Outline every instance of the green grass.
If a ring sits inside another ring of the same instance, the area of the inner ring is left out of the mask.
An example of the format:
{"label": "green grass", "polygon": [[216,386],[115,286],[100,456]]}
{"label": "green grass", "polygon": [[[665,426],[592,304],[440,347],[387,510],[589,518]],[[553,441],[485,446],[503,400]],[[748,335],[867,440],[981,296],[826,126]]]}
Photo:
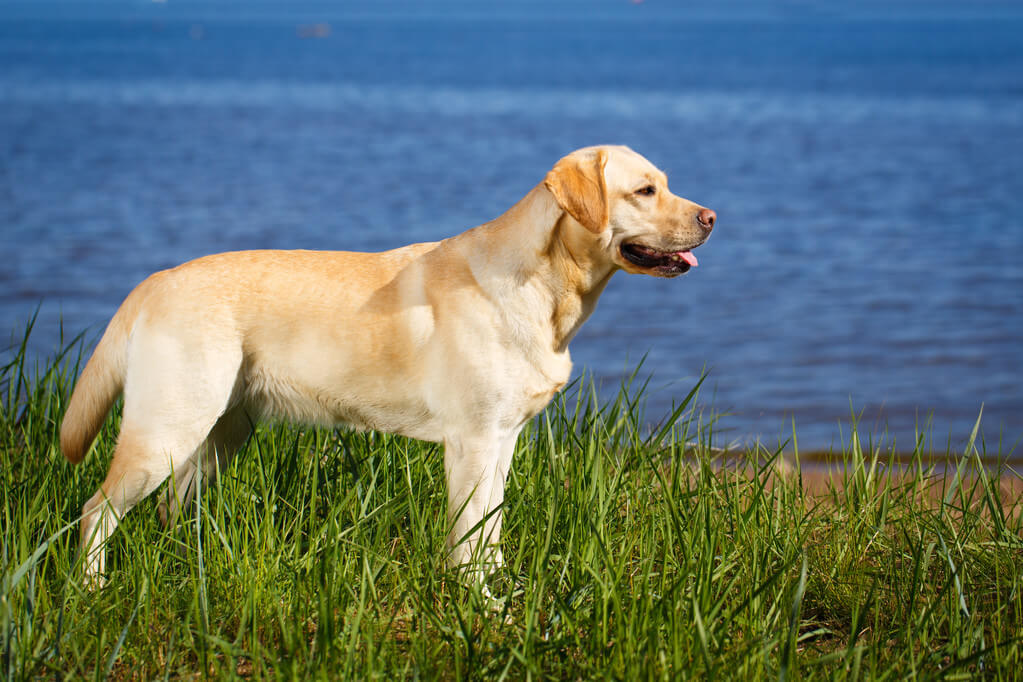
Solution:
{"label": "green grass", "polygon": [[94,593],[81,588],[76,516],[104,476],[118,427],[117,414],[108,419],[93,453],[79,468],[69,465],[58,452],[58,427],[80,356],[77,343],[68,353],[29,371],[23,347],[0,372],[0,536],[0,679],[318,678],[781,679],[1018,678],[1023,667],[1023,520],[1019,502],[1001,491],[998,471],[979,468],[984,446],[976,442],[952,457],[951,476],[937,475],[921,443],[902,477],[880,475],[895,455],[863,447],[855,436],[834,458],[843,462],[822,496],[805,493],[799,466],[782,477],[779,454],[762,450],[725,456],[709,449],[710,428],[687,401],[652,430],[639,398],[626,386],[612,401],[600,403],[591,384],[580,382],[556,400],[521,436],[507,489],[503,546],[507,566],[488,581],[497,606],[444,567],[445,497],[440,447],[387,435],[264,425],[214,485],[201,491],[191,516],[167,531],[157,521],[155,495],[129,514],[109,545],[110,584]]}

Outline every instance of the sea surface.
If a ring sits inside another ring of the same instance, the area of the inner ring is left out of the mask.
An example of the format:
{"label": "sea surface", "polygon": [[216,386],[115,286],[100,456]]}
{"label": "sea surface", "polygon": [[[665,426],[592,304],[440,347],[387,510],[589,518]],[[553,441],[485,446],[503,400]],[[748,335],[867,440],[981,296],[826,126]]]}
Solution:
{"label": "sea surface", "polygon": [[148,274],[208,253],[253,248],[377,250],[449,236],[501,214],[542,179],[555,160],[575,148],[598,143],[628,144],[667,171],[674,192],[718,211],[716,233],[697,253],[701,264],[682,279],[665,280],[617,274],[571,348],[578,372],[591,372],[610,394],[642,359],[649,419],[655,422],[707,372],[701,395],[706,417],[719,413],[715,441],[784,442],[796,427],[800,450],[837,447],[849,436],[850,415],[858,415],[862,433],[909,450],[919,429],[939,447],[964,441],[981,412],[986,450],[1012,451],[1023,432],[1023,5],[1006,2],[638,2],[379,2],[375,3],[183,2],[0,3],[0,346],[19,339],[27,320],[39,311],[30,346],[42,356],[82,330],[94,342],[124,296]]}

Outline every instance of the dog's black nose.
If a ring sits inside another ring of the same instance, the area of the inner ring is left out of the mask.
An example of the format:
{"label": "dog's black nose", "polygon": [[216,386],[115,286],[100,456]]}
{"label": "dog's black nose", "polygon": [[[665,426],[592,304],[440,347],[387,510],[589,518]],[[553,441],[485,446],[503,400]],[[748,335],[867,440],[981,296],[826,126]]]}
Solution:
{"label": "dog's black nose", "polygon": [[708,234],[713,228],[716,218],[716,213],[710,209],[704,208],[699,211],[697,217],[698,221]]}

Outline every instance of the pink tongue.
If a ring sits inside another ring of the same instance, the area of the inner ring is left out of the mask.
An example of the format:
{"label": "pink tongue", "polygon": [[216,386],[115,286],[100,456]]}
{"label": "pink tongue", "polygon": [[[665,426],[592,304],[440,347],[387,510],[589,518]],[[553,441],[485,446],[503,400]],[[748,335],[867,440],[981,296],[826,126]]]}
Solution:
{"label": "pink tongue", "polygon": [[696,256],[690,251],[684,251],[677,254],[687,263],[693,267],[697,267],[698,263]]}

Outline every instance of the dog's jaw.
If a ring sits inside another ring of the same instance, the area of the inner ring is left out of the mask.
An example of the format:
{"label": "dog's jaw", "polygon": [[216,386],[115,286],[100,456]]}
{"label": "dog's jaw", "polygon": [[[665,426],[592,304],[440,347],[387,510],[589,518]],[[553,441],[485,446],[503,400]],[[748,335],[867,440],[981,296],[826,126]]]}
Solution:
{"label": "dog's jaw", "polygon": [[637,243],[625,242],[620,245],[619,250],[621,257],[633,265],[653,274],[665,277],[675,277],[687,272],[698,265],[698,260],[691,250],[663,251]]}
{"label": "dog's jaw", "polygon": [[618,248],[618,254],[623,260],[634,268],[638,268],[641,273],[654,275],[660,277],[676,277],[684,274],[699,265],[696,255],[688,248],[682,248],[675,251],[664,251],[660,249],[634,242],[622,242]]}

